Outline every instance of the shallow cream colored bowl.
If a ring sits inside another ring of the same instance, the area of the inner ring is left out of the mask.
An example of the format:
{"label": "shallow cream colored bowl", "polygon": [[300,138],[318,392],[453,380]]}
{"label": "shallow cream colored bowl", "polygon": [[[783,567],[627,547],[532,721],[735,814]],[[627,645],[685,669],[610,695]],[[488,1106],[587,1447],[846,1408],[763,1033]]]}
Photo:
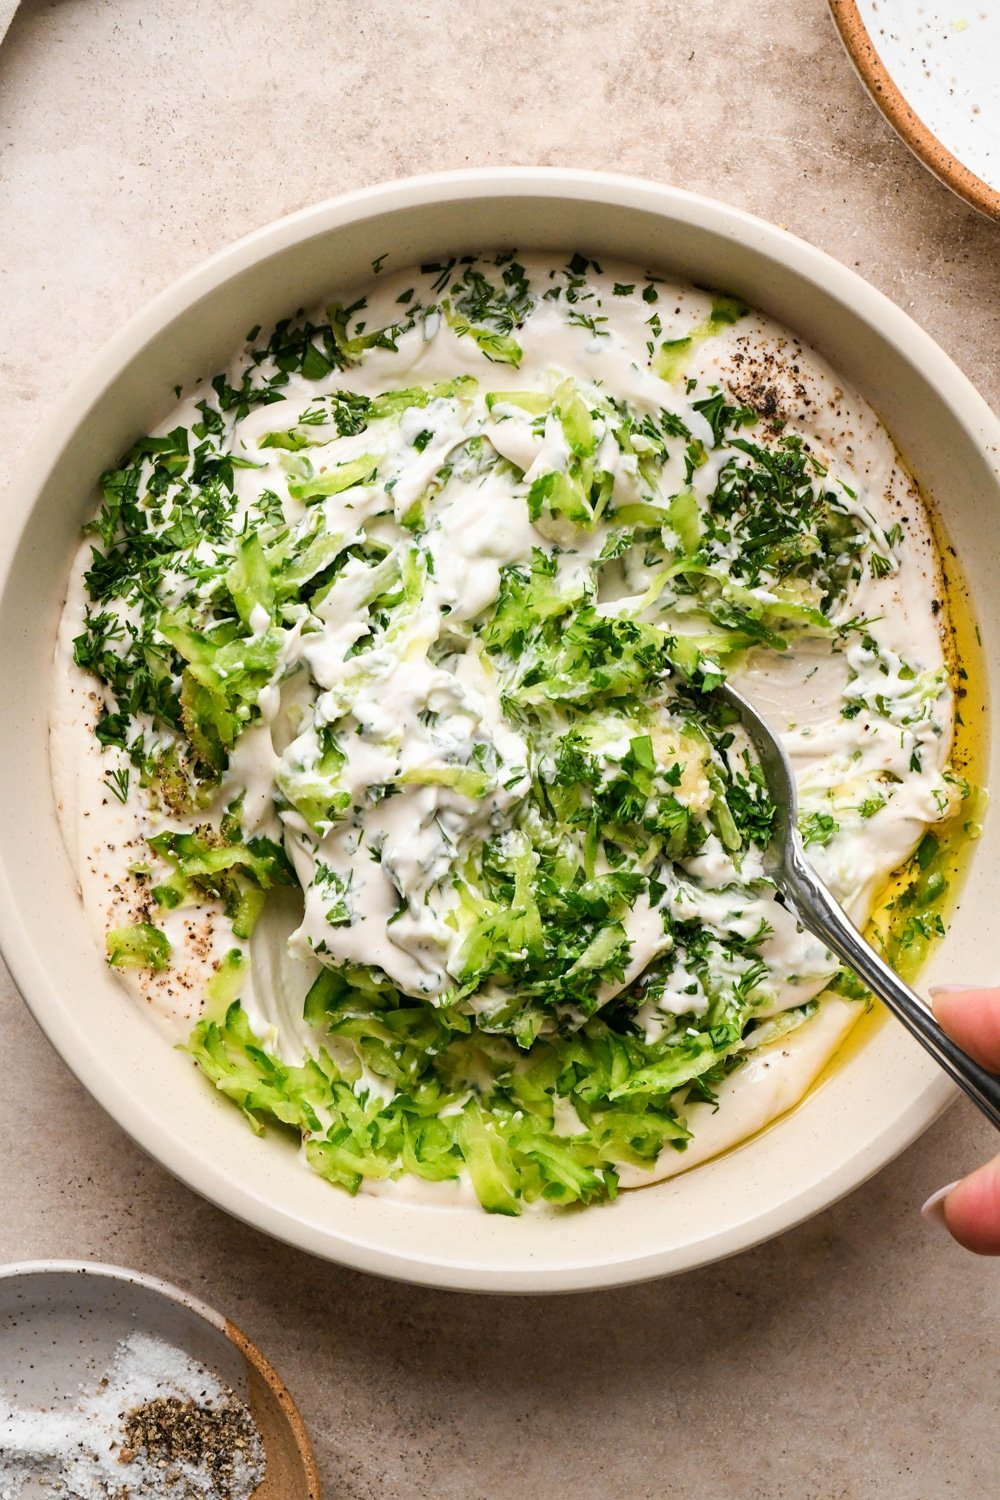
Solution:
{"label": "shallow cream colored bowl", "polygon": [[[373,1272],[446,1287],[521,1292],[599,1287],[677,1272],[728,1255],[786,1229],[853,1188],[911,1142],[951,1099],[951,1086],[899,1027],[885,1025],[790,1116],[745,1147],[667,1184],[623,1195],[614,1205],[549,1217],[529,1214],[518,1220],[343,1194],[304,1170],[286,1139],[254,1137],[241,1118],[154,1030],[109,972],[88,927],[57,826],[46,758],[54,638],[70,559],[100,471],[172,407],[173,387],[220,368],[247,331],[366,279],[377,256],[397,266],[481,247],[579,249],[591,255],[614,255],[740,294],[817,345],[875,406],[942,514],[971,580],[988,641],[999,637],[998,423],[955,366],[902,312],[844,267],[771,226],[713,202],[637,180],[581,173],[513,170],[460,173],[379,187],[311,208],[248,237],[184,277],[116,336],[46,425],[6,502],[0,582],[0,760],[6,777],[0,811],[0,944],[16,981],[40,1023],[77,1076],[134,1139],[192,1188],[253,1225],[321,1256]],[[956,980],[987,982],[998,976],[993,899],[1000,836],[991,822],[978,848],[973,881],[934,967]]]}

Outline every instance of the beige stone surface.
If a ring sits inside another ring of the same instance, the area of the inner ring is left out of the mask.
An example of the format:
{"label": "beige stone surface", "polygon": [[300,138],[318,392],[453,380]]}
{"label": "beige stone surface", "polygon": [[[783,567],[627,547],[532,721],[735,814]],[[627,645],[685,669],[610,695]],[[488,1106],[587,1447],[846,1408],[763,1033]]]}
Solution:
{"label": "beige stone surface", "polygon": [[[999,405],[998,229],[959,204],[908,155],[857,84],[821,0],[618,0],[368,0],[25,0],[0,51],[0,482],[62,387],[125,316],[205,254],[272,218],[338,191],[413,172],[480,164],[549,164],[629,171],[705,192],[781,223],[853,266],[907,309]],[[5,980],[0,999],[0,1259],[69,1255],[121,1262],[174,1280],[225,1310],[270,1352],[292,1386],[315,1439],[329,1497],[465,1500],[686,1496],[686,1500],[933,1500],[997,1495],[996,1432],[999,1265],[973,1260],[916,1216],[921,1199],[992,1150],[989,1130],[963,1102],[890,1168],[838,1206],[771,1245],[687,1277],[608,1294],[506,1301],[418,1291],[345,1272],[273,1243],[203,1203],[139,1153],[78,1087]]]}

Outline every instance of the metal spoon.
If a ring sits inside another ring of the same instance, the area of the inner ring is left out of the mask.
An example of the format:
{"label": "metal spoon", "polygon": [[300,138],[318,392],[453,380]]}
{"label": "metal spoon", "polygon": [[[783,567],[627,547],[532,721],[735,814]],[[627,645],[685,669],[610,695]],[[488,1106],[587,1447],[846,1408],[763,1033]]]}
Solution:
{"label": "metal spoon", "polygon": [[775,883],[781,901],[807,930],[817,937],[877,995],[984,1114],[1000,1129],[1000,1079],[977,1063],[943,1032],[921,999],[916,995],[869,945],[807,861],[797,825],[797,788],[790,761],[778,737],[749,701],[726,682],[714,691],[736,712],[756,750],[776,812],[771,841],[764,855],[764,872]]}

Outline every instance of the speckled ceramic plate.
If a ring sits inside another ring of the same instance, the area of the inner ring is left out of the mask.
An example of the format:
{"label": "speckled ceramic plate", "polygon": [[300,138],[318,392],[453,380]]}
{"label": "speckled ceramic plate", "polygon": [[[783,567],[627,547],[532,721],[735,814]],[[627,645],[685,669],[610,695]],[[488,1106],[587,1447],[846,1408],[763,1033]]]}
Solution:
{"label": "speckled ceramic plate", "polygon": [[[186,275],[117,334],[44,424],[4,502],[0,555],[0,945],[16,982],[44,1029],[85,1086],[141,1145],[189,1185],[232,1213],[304,1249],[362,1269],[445,1287],[510,1292],[564,1291],[634,1281],[702,1265],[780,1232],[856,1186],[915,1138],[953,1097],[952,1084],[899,1025],[883,1025],[782,1120],[742,1146],[682,1176],[585,1211],[508,1217],[339,1191],[301,1166],[296,1144],[274,1131],[256,1138],[240,1115],[153,1026],[110,971],[89,927],[57,821],[47,757],[54,642],[72,557],[102,469],[174,405],[173,388],[223,364],[251,323],[272,324],[299,306],[317,304],[369,277],[372,261],[388,254],[401,266],[482,247],[576,248],[731,291],[790,327],[819,350],[876,409],[941,515],[952,544],[965,564],[987,642],[1000,640],[997,420],[956,366],[910,318],[857,275],[802,241],[738,210],[655,183],[579,171],[513,169],[462,172],[379,186],[316,205],[252,234]],[[975,853],[975,876],[926,977],[988,984],[998,978],[994,889],[1000,879],[1000,827],[989,817]],[[1000,691],[1000,650],[981,669],[970,657],[970,694],[962,711],[981,715],[990,676]]]}
{"label": "speckled ceramic plate", "polygon": [[[0,1385],[12,1403],[51,1412],[73,1411],[83,1389],[92,1388],[108,1368],[120,1342],[137,1333],[162,1342],[188,1356],[232,1390],[250,1409],[264,1445],[267,1472],[254,1493],[254,1500],[320,1500],[319,1481],[309,1439],[286,1386],[254,1344],[228,1319],[179,1289],[133,1271],[92,1262],[41,1261],[0,1266]],[[30,1483],[23,1500],[44,1494]],[[4,1432],[0,1429],[0,1461],[4,1450]]]}
{"label": "speckled ceramic plate", "polygon": [[846,47],[864,85],[906,144],[942,182],[982,213],[1000,221],[1000,6],[985,0],[830,0],[831,10]]}

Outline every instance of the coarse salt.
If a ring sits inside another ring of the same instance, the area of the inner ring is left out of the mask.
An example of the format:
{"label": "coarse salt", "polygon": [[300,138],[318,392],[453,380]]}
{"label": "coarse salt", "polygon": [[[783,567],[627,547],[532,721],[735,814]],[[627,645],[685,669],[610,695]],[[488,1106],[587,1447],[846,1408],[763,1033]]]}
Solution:
{"label": "coarse salt", "polygon": [[[34,1484],[44,1482],[49,1500],[249,1500],[264,1475],[264,1449],[246,1406],[206,1368],[167,1342],[137,1333],[120,1342],[108,1373],[91,1389],[84,1389],[75,1408],[35,1409],[15,1405],[0,1387],[0,1500],[16,1500],[39,1494]],[[203,1454],[197,1462],[187,1455],[175,1457],[125,1447],[125,1433],[146,1406],[155,1411],[201,1412],[211,1424],[224,1412],[232,1412],[240,1437],[226,1452]],[[226,1476],[220,1480],[217,1469],[222,1465]]]}

